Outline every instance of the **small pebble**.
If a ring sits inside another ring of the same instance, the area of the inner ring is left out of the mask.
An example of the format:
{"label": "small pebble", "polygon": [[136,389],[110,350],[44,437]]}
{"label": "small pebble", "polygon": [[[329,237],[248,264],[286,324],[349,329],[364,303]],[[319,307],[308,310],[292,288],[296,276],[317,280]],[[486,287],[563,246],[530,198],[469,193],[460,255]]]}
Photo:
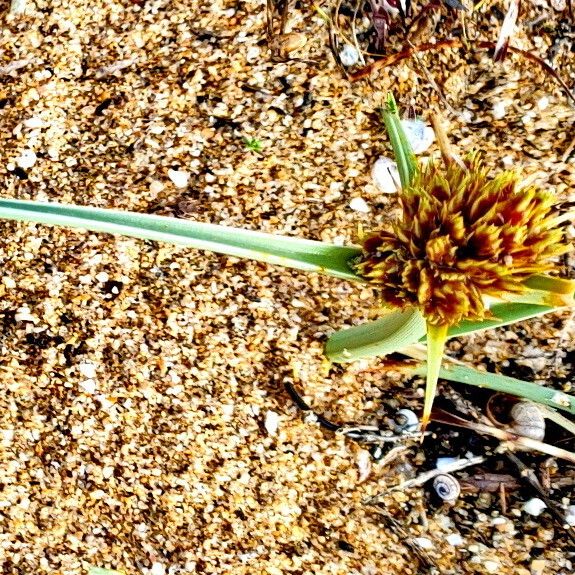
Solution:
{"label": "small pebble", "polygon": [[78,368],[81,374],[82,375],[87,378],[95,378],[96,376],[96,366],[92,363],[88,362],[84,362],[79,364]]}
{"label": "small pebble", "polygon": [[453,546],[460,546],[464,544],[463,539],[459,533],[455,533],[448,535],[446,538],[447,543],[448,543]]}
{"label": "small pebble", "polygon": [[507,102],[503,100],[500,100],[493,105],[492,112],[493,118],[497,120],[501,119],[506,116],[506,112]]}
{"label": "small pebble", "polygon": [[276,412],[272,411],[268,411],[265,416],[264,426],[267,432],[271,435],[276,435],[279,425],[279,416]]}
{"label": "small pebble", "polygon": [[15,159],[17,166],[23,169],[27,169],[33,167],[36,162],[37,158],[36,154],[31,150],[24,150],[20,156]]}
{"label": "small pebble", "polygon": [[420,547],[422,549],[430,550],[434,548],[434,546],[433,542],[429,539],[425,537],[418,537],[413,539],[414,543]]}
{"label": "small pebble", "polygon": [[80,388],[87,394],[92,395],[96,392],[97,388],[97,387],[96,383],[94,379],[88,379],[84,381],[79,383]]}
{"label": "small pebble", "polygon": [[533,516],[539,516],[542,512],[547,506],[541,499],[537,498],[532,498],[525,503],[522,508],[523,511]]}
{"label": "small pebble", "polygon": [[499,571],[501,566],[498,562],[490,560],[488,560],[483,563],[485,570],[489,573],[495,573]]}
{"label": "small pebble", "polygon": [[166,571],[165,572],[165,568],[163,564],[158,562],[154,562],[151,569],[150,570],[150,575],[164,575]]}
{"label": "small pebble", "polygon": [[385,157],[381,157],[373,164],[371,175],[374,183],[381,192],[388,193],[397,193],[400,180],[397,166],[395,162]]}
{"label": "small pebble", "polygon": [[27,119],[23,121],[24,128],[25,127],[29,129],[37,129],[46,127],[46,123],[40,118],[36,116]]}
{"label": "small pebble", "polygon": [[102,469],[102,475],[104,479],[108,479],[112,477],[114,473],[114,467],[110,466],[107,466]]}
{"label": "small pebble", "polygon": [[152,180],[149,185],[149,189],[152,194],[157,194],[163,191],[165,186],[164,185],[161,181],[157,180]]}
{"label": "small pebble", "polygon": [[189,172],[170,169],[168,171],[168,176],[174,185],[179,188],[183,188],[187,187],[190,178],[190,174]]}
{"label": "small pebble", "polygon": [[363,198],[356,197],[351,200],[348,206],[353,210],[357,212],[364,213],[369,213],[370,209],[368,205]]}
{"label": "small pebble", "polygon": [[347,67],[355,65],[359,62],[359,53],[357,49],[353,46],[349,44],[346,44],[339,53],[339,57],[342,64]]}
{"label": "small pebble", "polygon": [[574,527],[575,525],[575,505],[569,505],[566,511],[565,520],[565,521],[569,526]]}

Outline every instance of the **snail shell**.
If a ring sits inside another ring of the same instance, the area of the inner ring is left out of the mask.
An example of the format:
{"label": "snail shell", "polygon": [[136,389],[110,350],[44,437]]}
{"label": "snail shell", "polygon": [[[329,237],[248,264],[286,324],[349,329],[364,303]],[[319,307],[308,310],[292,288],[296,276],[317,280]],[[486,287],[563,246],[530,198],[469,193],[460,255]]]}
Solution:
{"label": "snail shell", "polygon": [[521,401],[514,405],[510,412],[512,420],[511,430],[518,434],[535,440],[542,441],[545,435],[545,419],[543,413],[535,403],[526,401]]}
{"label": "snail shell", "polygon": [[460,494],[461,490],[460,484],[456,478],[449,474],[438,474],[433,481],[433,487],[439,497],[444,501],[448,503],[452,503],[456,501]]}
{"label": "snail shell", "polygon": [[272,48],[277,52],[284,55],[287,55],[304,47],[307,42],[307,38],[303,33],[291,32],[282,34],[274,39],[272,43]]}
{"label": "snail shell", "polygon": [[396,432],[405,433],[413,433],[418,431],[419,427],[419,421],[418,417],[412,410],[403,408],[398,410],[395,415],[394,422],[394,428]]}

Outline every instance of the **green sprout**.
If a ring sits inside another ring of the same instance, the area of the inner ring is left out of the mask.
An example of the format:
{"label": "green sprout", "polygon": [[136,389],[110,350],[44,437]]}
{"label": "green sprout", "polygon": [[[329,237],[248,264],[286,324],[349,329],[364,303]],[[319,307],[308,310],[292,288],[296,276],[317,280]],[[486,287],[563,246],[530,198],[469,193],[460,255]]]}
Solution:
{"label": "green sprout", "polygon": [[255,138],[250,138],[243,136],[242,141],[244,144],[246,149],[253,152],[257,153],[261,153],[263,147],[262,143],[259,139]]}
{"label": "green sprout", "polygon": [[[548,274],[554,272],[553,257],[566,251],[560,226],[571,214],[556,215],[551,196],[532,188],[521,188],[517,176],[509,171],[490,180],[477,155],[468,156],[460,165],[443,153],[445,167],[432,162],[425,168],[417,163],[401,125],[395,101],[390,96],[382,113],[397,161],[402,187],[399,198],[405,216],[389,230],[376,230],[362,240],[362,245],[339,246],[321,242],[160,216],[54,203],[0,199],[0,218],[78,228],[176,244],[374,285],[381,293],[384,305],[381,319],[333,333],[324,351],[331,362],[345,362],[397,352],[417,360],[416,374],[426,373],[427,379],[423,422],[428,420],[438,378],[502,391],[575,414],[575,397],[539,385],[496,374],[487,374],[467,366],[454,366],[442,356],[446,338],[473,333],[548,313],[574,304],[575,282]],[[427,360],[418,348],[427,341]]]}

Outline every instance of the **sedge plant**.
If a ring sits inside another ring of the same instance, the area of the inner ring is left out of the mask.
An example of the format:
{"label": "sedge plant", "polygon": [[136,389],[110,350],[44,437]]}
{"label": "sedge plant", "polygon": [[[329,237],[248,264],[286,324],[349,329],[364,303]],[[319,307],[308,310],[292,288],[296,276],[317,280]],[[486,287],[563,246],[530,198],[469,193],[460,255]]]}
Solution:
{"label": "sedge plant", "polygon": [[[0,218],[84,229],[172,243],[305,271],[330,275],[346,281],[369,283],[380,291],[381,319],[334,333],[326,343],[325,354],[334,363],[400,352],[419,361],[414,373],[426,376],[423,425],[429,420],[438,377],[502,391],[575,414],[575,397],[532,383],[496,374],[486,374],[469,366],[452,364],[442,358],[446,339],[516,322],[574,305],[575,282],[557,277],[555,258],[568,250],[560,224],[571,215],[558,213],[551,194],[532,187],[523,187],[517,174],[508,171],[491,178],[477,153],[458,161],[444,152],[443,164],[434,160],[423,166],[417,162],[402,127],[394,99],[390,95],[381,113],[396,157],[401,184],[399,200],[404,215],[388,229],[374,230],[359,240],[359,245],[339,246],[322,242],[152,215],[72,205],[0,198]],[[426,358],[421,355],[422,344],[427,344]]]}

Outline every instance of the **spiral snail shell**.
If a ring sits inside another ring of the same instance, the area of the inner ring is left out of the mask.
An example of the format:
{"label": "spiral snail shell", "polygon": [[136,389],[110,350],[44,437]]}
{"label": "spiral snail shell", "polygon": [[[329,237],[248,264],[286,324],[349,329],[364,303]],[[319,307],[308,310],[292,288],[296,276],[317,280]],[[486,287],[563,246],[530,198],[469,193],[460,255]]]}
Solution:
{"label": "spiral snail shell", "polygon": [[520,401],[513,406],[510,413],[512,419],[511,430],[516,433],[523,436],[540,441],[544,439],[545,433],[545,419],[541,410],[535,403],[526,401]]}
{"label": "spiral snail shell", "polygon": [[419,427],[419,420],[416,414],[410,409],[402,408],[397,411],[394,418],[394,422],[393,426],[396,432],[405,433],[413,433],[418,431]]}
{"label": "spiral snail shell", "polygon": [[433,481],[433,487],[438,496],[444,501],[448,503],[452,503],[456,501],[460,494],[461,490],[460,484],[456,478],[449,474],[438,474]]}
{"label": "spiral snail shell", "polygon": [[544,413],[536,403],[524,400],[519,401],[515,398],[501,393],[496,393],[490,399],[487,405],[487,415],[494,425],[511,432],[531,439],[542,441],[545,435],[545,418]]}

